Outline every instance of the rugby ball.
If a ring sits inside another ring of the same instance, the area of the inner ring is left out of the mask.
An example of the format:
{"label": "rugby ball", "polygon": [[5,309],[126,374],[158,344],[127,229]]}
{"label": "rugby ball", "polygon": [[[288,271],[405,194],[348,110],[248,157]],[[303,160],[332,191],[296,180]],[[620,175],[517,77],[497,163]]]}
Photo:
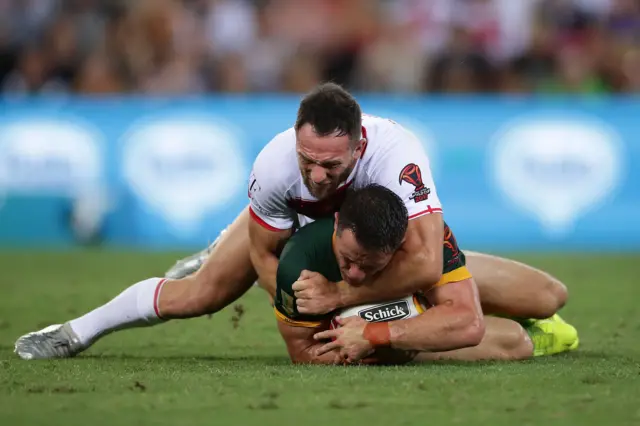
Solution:
{"label": "rugby ball", "polygon": [[369,322],[383,322],[416,317],[426,311],[428,304],[422,295],[416,294],[410,295],[403,298],[381,303],[359,305],[346,308],[338,312],[332,319],[331,324],[331,328],[337,328],[338,325],[335,319],[337,317],[347,318],[356,315]]}

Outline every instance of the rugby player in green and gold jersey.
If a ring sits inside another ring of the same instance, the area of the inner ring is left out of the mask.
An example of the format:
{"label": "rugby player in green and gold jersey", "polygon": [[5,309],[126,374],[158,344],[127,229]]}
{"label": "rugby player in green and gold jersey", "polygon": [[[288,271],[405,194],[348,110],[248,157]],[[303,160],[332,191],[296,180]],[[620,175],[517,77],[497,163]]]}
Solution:
{"label": "rugby player in green and gold jersey", "polygon": [[281,255],[277,273],[277,289],[273,305],[279,328],[293,362],[331,364],[364,362],[369,363],[400,363],[441,359],[475,360],[486,359],[525,359],[535,355],[548,355],[569,350],[578,337],[574,327],[562,322],[533,322],[523,325],[506,318],[484,317],[475,283],[465,264],[465,256],[459,248],[451,230],[445,224],[445,237],[443,243],[443,277],[436,285],[423,289],[414,299],[423,298],[430,308],[412,317],[384,322],[369,322],[358,316],[337,319],[340,327],[333,329],[330,323],[336,313],[324,315],[307,315],[299,313],[293,284],[301,278],[318,275],[331,282],[343,281],[350,285],[358,286],[384,269],[403,242],[408,222],[407,210],[401,199],[389,189],[379,185],[370,185],[350,192],[335,218],[320,219],[302,228],[289,239]]}

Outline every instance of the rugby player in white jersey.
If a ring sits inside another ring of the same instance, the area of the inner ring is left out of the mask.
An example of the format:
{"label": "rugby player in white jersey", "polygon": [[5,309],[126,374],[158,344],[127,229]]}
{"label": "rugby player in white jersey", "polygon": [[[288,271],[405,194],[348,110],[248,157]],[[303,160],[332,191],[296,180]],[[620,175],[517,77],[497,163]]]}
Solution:
{"label": "rugby player in white jersey", "polygon": [[[278,256],[283,245],[297,228],[317,218],[333,214],[338,209],[348,187],[358,188],[375,182],[390,189],[403,198],[410,216],[406,239],[384,271],[365,285],[356,287],[314,278],[303,280],[295,284],[298,311],[309,314],[325,314],[342,307],[392,299],[418,291],[428,283],[437,283],[442,275],[442,254],[443,226],[442,209],[431,174],[428,159],[420,143],[413,134],[391,120],[363,115],[356,100],[338,85],[322,84],[302,99],[294,127],[274,137],[256,158],[248,184],[250,204],[219,238],[202,265],[195,273],[179,278],[152,277],[133,284],[109,302],[78,318],[24,335],[16,341],[15,352],[24,359],[70,357],[86,349],[100,338],[116,330],[159,324],[171,319],[190,318],[217,312],[243,295],[256,280],[274,298]],[[567,294],[565,286],[545,273],[513,261],[480,254],[467,252],[467,264],[477,283],[484,313],[561,322],[556,313],[565,303]],[[454,310],[468,302],[463,298],[470,290],[463,287],[458,294],[447,295]]]}

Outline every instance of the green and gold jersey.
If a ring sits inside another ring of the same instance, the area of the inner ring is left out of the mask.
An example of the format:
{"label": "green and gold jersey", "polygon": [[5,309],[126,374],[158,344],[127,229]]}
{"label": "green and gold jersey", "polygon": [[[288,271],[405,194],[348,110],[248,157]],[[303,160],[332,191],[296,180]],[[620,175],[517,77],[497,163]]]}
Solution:
{"label": "green and gold jersey", "polygon": [[318,326],[331,315],[324,317],[303,315],[298,312],[292,286],[298,279],[303,270],[307,270],[320,273],[331,282],[338,282],[342,280],[339,266],[334,254],[332,240],[334,229],[334,218],[322,218],[307,225],[298,230],[287,242],[280,256],[277,274],[277,288],[274,303],[276,315],[280,320],[296,325],[313,327]]}
{"label": "green and gold jersey", "polygon": [[[334,218],[324,218],[315,221],[303,227],[294,234],[286,244],[280,256],[277,274],[277,287],[274,302],[275,313],[278,319],[294,326],[317,327],[329,322],[333,316],[333,313],[322,316],[303,315],[298,312],[292,287],[304,269],[319,273],[332,282],[338,282],[342,280],[338,263],[333,250]],[[443,275],[437,286],[470,278],[471,276],[465,265],[466,261],[464,254],[459,248],[451,230],[445,223],[444,228],[443,255]]]}

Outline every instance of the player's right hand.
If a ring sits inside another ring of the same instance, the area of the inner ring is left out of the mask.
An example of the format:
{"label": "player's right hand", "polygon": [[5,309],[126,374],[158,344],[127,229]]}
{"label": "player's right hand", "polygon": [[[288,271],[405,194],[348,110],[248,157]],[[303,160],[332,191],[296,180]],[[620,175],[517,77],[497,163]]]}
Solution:
{"label": "player's right hand", "polygon": [[299,278],[292,286],[296,299],[297,309],[300,314],[317,315],[324,315],[338,308],[340,303],[340,296],[337,285],[327,280],[322,274],[311,271],[303,270]]}
{"label": "player's right hand", "polygon": [[374,348],[370,341],[364,335],[364,329],[368,322],[357,316],[345,318],[336,318],[336,320],[341,326],[337,328],[323,331],[315,334],[313,339],[320,340],[332,340],[317,349],[317,355],[320,356],[333,350],[339,350],[346,363],[350,364],[358,362],[370,355],[374,353]]}

